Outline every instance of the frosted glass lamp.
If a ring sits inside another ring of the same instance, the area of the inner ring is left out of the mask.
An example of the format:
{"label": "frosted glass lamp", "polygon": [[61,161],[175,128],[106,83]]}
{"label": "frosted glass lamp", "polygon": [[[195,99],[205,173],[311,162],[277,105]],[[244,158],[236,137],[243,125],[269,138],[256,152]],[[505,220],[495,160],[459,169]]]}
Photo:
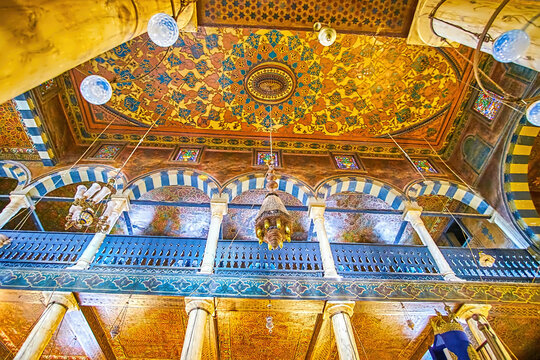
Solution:
{"label": "frosted glass lamp", "polygon": [[522,30],[516,29],[505,32],[494,41],[492,50],[494,58],[498,61],[504,63],[512,62],[520,58],[526,51],[530,43],[530,37]]}
{"label": "frosted glass lamp", "polygon": [[173,45],[178,39],[179,35],[179,31],[178,26],[175,20],[171,16],[164,13],[157,13],[151,17],[148,23],[147,31],[150,38],[155,44],[161,47],[168,47]]}
{"label": "frosted glass lamp", "polygon": [[540,126],[540,99],[532,104],[527,108],[526,115],[527,119],[531,124],[536,126]]}
{"label": "frosted glass lamp", "polygon": [[101,105],[109,101],[112,95],[112,89],[110,83],[104,78],[98,75],[90,75],[83,80],[80,85],[80,92],[84,99],[90,103],[97,105]]}

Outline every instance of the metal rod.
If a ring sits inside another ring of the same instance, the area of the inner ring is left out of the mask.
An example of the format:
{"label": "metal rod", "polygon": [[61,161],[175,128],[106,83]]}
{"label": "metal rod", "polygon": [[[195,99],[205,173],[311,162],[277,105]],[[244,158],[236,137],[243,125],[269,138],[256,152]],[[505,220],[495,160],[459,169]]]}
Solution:
{"label": "metal rod", "polygon": [[[129,200],[132,205],[166,206],[177,207],[187,207],[210,208],[210,203],[175,202],[146,200]],[[324,212],[331,212],[361,214],[376,214],[402,216],[404,211],[400,210],[386,209],[355,209],[333,208],[326,208]],[[463,213],[454,213],[431,211],[423,211],[421,216],[434,217],[454,217],[484,219],[488,219],[492,216],[483,214]],[[261,204],[228,204],[229,209],[256,209],[260,208]],[[64,202],[72,202],[73,198],[63,197],[46,197],[41,198],[41,201]],[[308,211],[308,206],[286,206],[287,210],[292,211]],[[0,199],[8,199],[10,195],[0,195]],[[39,199],[36,197],[32,197],[32,200]]]}

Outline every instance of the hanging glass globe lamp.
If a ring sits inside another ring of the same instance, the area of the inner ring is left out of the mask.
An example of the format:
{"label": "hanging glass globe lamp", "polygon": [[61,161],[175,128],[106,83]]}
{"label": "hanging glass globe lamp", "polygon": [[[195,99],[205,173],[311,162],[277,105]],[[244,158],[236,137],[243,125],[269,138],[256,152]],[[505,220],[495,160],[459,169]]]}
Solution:
{"label": "hanging glass globe lamp", "polygon": [[84,99],[90,103],[97,105],[102,105],[109,101],[112,95],[112,88],[109,82],[104,78],[98,75],[91,75],[82,80],[80,87],[80,92]]}
{"label": "hanging glass globe lamp", "polygon": [[530,38],[524,30],[514,29],[503,33],[494,41],[492,50],[493,56],[498,62],[506,63],[515,61],[524,55],[530,44]]}
{"label": "hanging glass globe lamp", "polygon": [[161,47],[167,47],[171,46],[178,40],[179,34],[179,29],[177,23],[175,19],[169,15],[164,13],[157,13],[151,17],[148,23],[147,31],[150,38],[155,44]]}
{"label": "hanging glass globe lamp", "polygon": [[527,119],[531,124],[536,126],[540,126],[540,100],[538,100],[530,105],[527,109],[526,114]]}

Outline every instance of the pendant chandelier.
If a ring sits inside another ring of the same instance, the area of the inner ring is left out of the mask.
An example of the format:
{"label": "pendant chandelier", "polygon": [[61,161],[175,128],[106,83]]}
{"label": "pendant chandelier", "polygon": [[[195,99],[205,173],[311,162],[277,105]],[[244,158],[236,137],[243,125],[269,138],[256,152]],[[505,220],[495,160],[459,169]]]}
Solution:
{"label": "pendant chandelier", "polygon": [[256,234],[260,244],[267,243],[269,250],[282,248],[285,241],[291,242],[291,230],[292,224],[290,215],[276,192],[278,185],[276,181],[277,177],[274,170],[273,157],[268,163],[268,170],[266,174],[266,189],[268,192],[262,204],[255,221]]}
{"label": "pendant chandelier", "polygon": [[97,232],[102,232],[107,230],[108,224],[108,220],[114,209],[115,202],[107,201],[104,211],[100,212],[103,207],[102,202],[107,196],[116,191],[114,187],[114,179],[111,179],[104,187],[97,183],[93,183],[89,188],[83,185],[78,186],[75,194],[73,203],[69,209],[69,213],[66,217],[65,230],[74,227],[79,230],[84,227],[88,228],[94,226]]}

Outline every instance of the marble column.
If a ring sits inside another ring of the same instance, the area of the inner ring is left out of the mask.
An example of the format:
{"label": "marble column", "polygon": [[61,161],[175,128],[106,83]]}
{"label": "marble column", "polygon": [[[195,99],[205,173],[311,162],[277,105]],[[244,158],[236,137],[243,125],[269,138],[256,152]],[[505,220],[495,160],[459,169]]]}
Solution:
{"label": "marble column", "polygon": [[8,205],[4,208],[0,214],[0,230],[7,223],[22,209],[29,208],[33,206],[33,202],[32,201],[27,194],[21,193],[10,193],[10,201]]}
{"label": "marble column", "polygon": [[[168,0],[125,0],[105,1],[83,0],[27,0],[3,2],[0,14],[0,40],[0,50],[6,54],[10,54],[9,59],[5,59],[0,69],[0,104],[97,56],[146,32],[149,19],[156,13],[165,13],[172,15],[172,2]],[[187,7],[177,19],[178,27],[182,29],[191,21],[195,8],[195,4]],[[175,0],[177,12],[181,2]]]}
{"label": "marble column", "polygon": [[123,196],[112,196],[110,201],[114,203],[113,209],[110,215],[109,215],[106,228],[102,231],[96,233],[78,260],[77,263],[68,268],[74,270],[84,270],[88,269],[104,240],[107,234],[109,234],[113,226],[121,215],[123,211],[129,211],[129,201],[127,197]]}
{"label": "marble column", "polygon": [[222,196],[214,196],[211,202],[211,219],[202,263],[200,271],[201,274],[212,274],[213,272],[214,262],[216,254],[219,237],[223,216],[227,214],[227,199]]}
{"label": "marble column", "polygon": [[214,313],[214,303],[213,298],[185,298],[186,308],[189,318],[182,349],[181,360],[201,360],[204,342],[204,338],[206,334],[206,327],[211,315]]}
{"label": "marble column", "polygon": [[314,228],[317,234],[317,239],[319,244],[324,273],[324,277],[339,279],[340,277],[337,272],[332,252],[326,231],[324,217],[325,205],[324,201],[310,201],[309,206],[309,217],[314,221]]}
{"label": "marble column", "polygon": [[427,247],[435,262],[439,271],[439,273],[443,275],[446,281],[464,281],[458,278],[448,263],[428,231],[420,216],[422,210],[419,206],[411,209],[406,209],[404,216],[404,220],[408,221],[416,232],[424,245]]}
{"label": "marble column", "polygon": [[354,310],[355,302],[338,302],[330,301],[326,303],[325,316],[328,316],[331,320],[340,360],[360,360],[358,351],[355,340],[354,331],[352,327],[351,320]]}
{"label": "marble column", "polygon": [[[425,45],[438,47],[447,45],[441,38],[473,48],[477,47],[479,41],[478,37],[482,32],[487,22],[500,4],[501,0],[447,0],[437,9],[432,23],[430,16],[433,9],[439,4],[441,0],[419,0],[407,40],[408,45]],[[538,0],[511,0],[501,11],[489,29],[490,36],[494,39],[506,31],[525,28],[532,42],[524,55],[514,63],[540,71],[540,44],[532,39],[540,38],[540,28],[527,23],[538,13]],[[481,51],[492,54],[492,42],[485,42],[482,46]]]}
{"label": "marble column", "polygon": [[72,293],[54,293],[51,298],[46,308],[14,358],[14,360],[39,360],[47,345],[55,332],[58,328],[64,316],[68,310],[78,309],[76,300]]}
{"label": "marble column", "polygon": [[480,355],[485,359],[494,360],[511,360],[513,359],[503,344],[489,324],[487,318],[492,305],[484,304],[463,304],[456,313],[456,317],[462,322],[466,322],[477,343],[480,345],[487,341],[486,345],[479,351]]}
{"label": "marble column", "polygon": [[514,228],[512,224],[507,221],[500,213],[495,210],[491,216],[488,221],[497,225],[507,238],[508,238],[519,248],[525,249],[530,246],[521,234]]}

